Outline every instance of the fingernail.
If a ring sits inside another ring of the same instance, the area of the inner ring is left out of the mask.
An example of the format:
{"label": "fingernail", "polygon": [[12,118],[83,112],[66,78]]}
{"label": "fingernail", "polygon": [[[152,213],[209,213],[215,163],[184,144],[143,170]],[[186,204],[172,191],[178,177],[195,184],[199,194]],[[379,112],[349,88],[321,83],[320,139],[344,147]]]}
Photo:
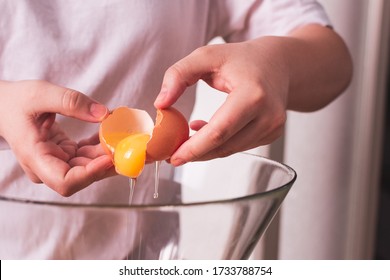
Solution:
{"label": "fingernail", "polygon": [[93,116],[99,120],[103,120],[106,115],[107,115],[108,111],[108,110],[104,105],[96,103],[92,103],[92,105],[90,107],[90,112],[92,116]]}
{"label": "fingernail", "polygon": [[156,99],[154,103],[154,105],[158,105],[159,103],[163,102],[167,94],[168,90],[166,88],[162,88]]}

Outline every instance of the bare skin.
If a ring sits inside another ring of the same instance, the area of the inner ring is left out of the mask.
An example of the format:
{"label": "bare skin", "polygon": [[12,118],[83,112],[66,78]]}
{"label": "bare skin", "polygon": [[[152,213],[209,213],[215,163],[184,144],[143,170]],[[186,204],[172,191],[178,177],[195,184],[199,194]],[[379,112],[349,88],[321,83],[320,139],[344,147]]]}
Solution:
{"label": "bare skin", "polygon": [[[99,122],[107,115],[108,111],[106,107],[93,101],[84,95],[76,91],[64,88],[42,81],[21,81],[19,82],[0,82],[0,100],[2,116],[0,124],[0,134],[7,141],[27,176],[35,183],[44,183],[63,196],[69,196],[98,180],[113,174],[112,162],[110,158],[101,151],[93,138],[84,140],[79,144],[66,135],[55,120],[56,113],[90,122]],[[40,100],[34,103],[30,100]]]}
{"label": "bare skin", "polygon": [[191,124],[191,128],[198,131],[191,138],[181,146],[171,158],[170,162],[174,165],[181,165],[187,162],[227,156],[240,151],[271,143],[282,134],[286,118],[286,110],[315,111],[325,106],[341,94],[348,85],[352,75],[352,62],[348,51],[342,39],[330,28],[317,25],[309,25],[293,31],[288,37],[265,37],[241,43],[205,46],[195,51],[169,68],[164,78],[161,91],[155,102],[156,108],[164,108],[174,104],[186,88],[201,79],[205,81],[212,87],[228,94],[225,102],[215,113],[208,123],[198,119]]}
{"label": "bare skin", "polygon": [[[201,47],[169,68],[166,72],[160,93],[155,103],[156,108],[170,107],[183,93],[185,88],[203,79],[211,86],[228,94],[225,102],[214,114],[209,122],[198,120],[191,123],[191,128],[198,131],[175,152],[170,161],[174,165],[180,165],[190,161],[203,160],[227,156],[236,152],[271,143],[282,134],[286,119],[286,110],[313,111],[324,107],[341,94],[348,85],[352,74],[352,62],[347,49],[341,38],[331,29],[316,25],[298,28],[287,37],[264,37],[245,42]],[[45,184],[63,196],[69,196],[96,181],[115,174],[111,160],[103,151],[98,142],[96,135],[77,143],[66,135],[55,121],[56,114],[60,114],[88,122],[99,122],[109,113],[106,107],[90,99],[82,93],[54,85],[44,81],[24,81],[14,82],[0,81],[0,108],[2,115],[0,122],[0,135],[7,141],[28,177],[34,182]]]}

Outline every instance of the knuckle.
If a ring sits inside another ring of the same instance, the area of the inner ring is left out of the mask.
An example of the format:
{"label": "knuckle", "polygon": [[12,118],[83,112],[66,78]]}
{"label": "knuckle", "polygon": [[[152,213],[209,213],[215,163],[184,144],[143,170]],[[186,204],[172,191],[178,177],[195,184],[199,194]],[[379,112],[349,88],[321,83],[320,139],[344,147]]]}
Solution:
{"label": "knuckle", "polygon": [[56,190],[61,196],[65,197],[69,197],[74,193],[72,192],[71,192],[69,188],[63,187],[61,188],[60,188]]}
{"label": "knuckle", "polygon": [[183,79],[184,75],[183,73],[184,71],[183,67],[184,69],[183,63],[179,62],[178,62],[174,64],[167,70],[167,75],[176,80],[180,80]]}
{"label": "knuckle", "polygon": [[195,147],[191,145],[189,145],[187,151],[188,158],[189,158],[193,161],[199,159],[201,155],[197,152]]}
{"label": "knuckle", "polygon": [[219,129],[215,129],[208,133],[209,140],[213,146],[218,146],[225,142],[228,138],[228,134],[227,131]]}
{"label": "knuckle", "polygon": [[245,90],[250,93],[245,96],[246,112],[249,114],[253,114],[250,116],[254,117],[258,115],[261,110],[267,109],[267,97],[263,91],[262,90],[255,87],[250,87],[249,85],[249,88]]}
{"label": "knuckle", "polygon": [[166,76],[173,80],[177,81],[181,83],[185,83],[186,87],[193,85],[197,81],[199,77],[193,73],[193,66],[194,62],[199,62],[200,60],[204,61],[207,60],[211,61],[211,57],[215,57],[214,46],[204,46],[194,50],[194,51],[187,56],[177,62],[170,67],[166,72]]}
{"label": "knuckle", "polygon": [[213,55],[215,47],[212,45],[206,45],[208,46],[203,46],[196,49],[192,52],[192,55],[197,56],[204,57],[202,56],[208,57]]}
{"label": "knuckle", "polygon": [[41,184],[42,182],[42,180],[34,174],[30,174],[26,172],[26,173],[31,181],[36,184]]}
{"label": "knuckle", "polygon": [[169,82],[167,83],[175,84],[183,88],[183,89],[191,85],[195,82],[191,78],[186,75],[186,73],[189,73],[188,67],[186,65],[183,61],[179,61],[173,65],[166,71],[164,79],[164,82]]}
{"label": "knuckle", "polygon": [[213,45],[208,45],[200,47],[196,49],[190,54],[192,57],[194,61],[200,60],[199,61],[207,62],[208,66],[210,72],[219,71],[216,69],[218,69],[227,62],[227,58],[229,54],[229,52],[225,49],[220,47],[220,45],[216,44],[211,44]]}
{"label": "knuckle", "polygon": [[235,153],[235,152],[237,152],[232,149],[224,145],[217,147],[216,150],[216,154],[217,156],[222,158],[225,157],[229,156]]}
{"label": "knuckle", "polygon": [[73,112],[79,107],[82,101],[81,98],[81,94],[78,92],[72,89],[66,89],[63,94],[62,101],[62,105],[64,109],[68,111]]}
{"label": "knuckle", "polygon": [[72,195],[70,186],[67,183],[62,175],[56,174],[53,176],[46,176],[46,177],[43,181],[44,184],[56,192],[60,195],[64,197],[68,197]]}
{"label": "knuckle", "polygon": [[266,144],[270,143],[278,138],[283,135],[284,131],[285,124],[287,119],[287,115],[285,112],[281,112],[270,119],[270,123],[269,128],[267,131],[265,139],[267,139]]}
{"label": "knuckle", "polygon": [[249,104],[251,104],[256,108],[257,108],[262,105],[265,101],[265,97],[261,90],[260,92],[255,93],[251,95],[250,96]]}
{"label": "knuckle", "polygon": [[173,65],[170,70],[169,77],[171,83],[178,87],[179,91],[179,92],[183,92],[186,88],[191,86],[196,83],[197,79],[192,76],[188,74],[191,73],[188,68],[184,63],[178,63],[174,65]]}
{"label": "knuckle", "polygon": [[61,196],[65,197],[69,197],[93,183],[93,182],[98,181],[102,179],[98,174],[90,174],[88,178],[84,178],[84,180],[80,180],[70,181],[66,179],[64,179],[62,183],[56,185],[60,187],[54,190],[57,191]]}
{"label": "knuckle", "polygon": [[285,128],[281,127],[276,130],[274,139],[276,140],[278,138],[283,135],[284,129]]}
{"label": "knuckle", "polygon": [[73,186],[68,184],[65,182],[61,182],[54,185],[56,186],[55,191],[61,195],[61,196],[65,197],[69,197],[75,193]]}
{"label": "knuckle", "polygon": [[283,128],[287,120],[287,113],[283,110],[276,114],[276,115],[273,119],[275,129],[279,129]]}

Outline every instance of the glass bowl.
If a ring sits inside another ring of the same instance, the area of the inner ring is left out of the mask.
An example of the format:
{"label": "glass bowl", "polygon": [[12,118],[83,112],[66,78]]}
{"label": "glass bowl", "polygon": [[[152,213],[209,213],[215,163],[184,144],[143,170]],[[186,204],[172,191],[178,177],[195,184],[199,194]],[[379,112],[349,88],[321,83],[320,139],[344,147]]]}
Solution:
{"label": "glass bowl", "polygon": [[[175,169],[174,181],[160,178],[159,199],[148,199],[146,203],[134,201],[132,205],[118,204],[92,204],[40,201],[0,196],[0,210],[5,205],[10,213],[22,213],[29,209],[35,211],[45,223],[37,223],[31,231],[31,239],[36,235],[55,239],[54,228],[72,233],[66,237],[62,237],[61,248],[57,248],[60,253],[50,257],[58,259],[188,259],[196,260],[203,259],[247,259],[270,223],[296,179],[296,174],[293,169],[285,165],[266,158],[247,153],[239,153],[228,157],[204,162],[190,163]],[[7,228],[7,221],[0,226]],[[148,195],[153,196],[153,187]],[[174,193],[173,197],[164,193]],[[87,250],[88,254],[79,253]],[[38,242],[35,246],[40,249]]]}

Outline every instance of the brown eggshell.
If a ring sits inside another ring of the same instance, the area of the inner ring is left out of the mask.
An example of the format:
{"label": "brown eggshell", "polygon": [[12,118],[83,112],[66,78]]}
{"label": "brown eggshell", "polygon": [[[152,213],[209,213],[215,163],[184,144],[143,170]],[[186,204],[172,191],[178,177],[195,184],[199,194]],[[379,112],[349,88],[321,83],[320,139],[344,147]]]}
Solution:
{"label": "brown eggshell", "polygon": [[131,134],[139,133],[143,133],[151,135],[153,130],[154,125],[153,121],[147,112],[142,110],[125,107],[118,107],[110,113],[108,117],[101,122],[99,130],[99,139],[101,144],[103,148],[106,153],[112,156],[114,152],[117,143],[111,142],[109,135],[112,134],[122,134],[125,136]]}
{"label": "brown eggshell", "polygon": [[179,111],[172,107],[169,108],[157,110],[157,115],[156,120],[151,139],[148,142],[146,151],[147,153],[147,160],[148,162],[165,160],[170,158],[173,153],[178,149],[181,144],[188,140],[189,136],[189,128],[188,123],[186,119]]}

